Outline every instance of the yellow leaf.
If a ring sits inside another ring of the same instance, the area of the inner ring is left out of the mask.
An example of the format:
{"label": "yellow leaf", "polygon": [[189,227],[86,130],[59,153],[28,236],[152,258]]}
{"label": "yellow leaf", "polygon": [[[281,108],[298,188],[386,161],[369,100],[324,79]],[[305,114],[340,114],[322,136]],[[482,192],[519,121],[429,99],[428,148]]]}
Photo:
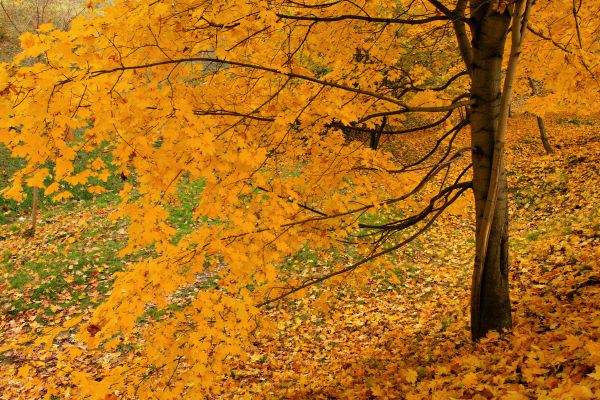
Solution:
{"label": "yellow leaf", "polygon": [[103,193],[107,191],[104,187],[95,185],[96,186],[91,186],[87,189],[91,193],[99,194]]}
{"label": "yellow leaf", "polygon": [[583,344],[580,338],[576,336],[572,335],[567,335],[567,339],[563,340],[563,344],[567,346],[571,350],[578,349],[576,348],[582,347]]}
{"label": "yellow leaf", "polygon": [[27,49],[31,48],[35,45],[36,41],[35,36],[31,33],[29,32],[25,32],[20,38],[21,42],[21,46],[23,49]]}
{"label": "yellow leaf", "polygon": [[26,180],[27,184],[31,187],[43,187],[44,185],[44,180],[49,174],[49,172],[47,168],[40,168],[35,171],[31,177]]}
{"label": "yellow leaf", "polygon": [[90,172],[89,170],[85,170],[73,176],[64,179],[72,185],[83,184],[87,182],[89,175],[90,177]]}
{"label": "yellow leaf", "polygon": [[575,385],[569,390],[570,391],[566,394],[570,396],[575,400],[586,400],[593,399],[594,395],[591,389],[586,386],[582,385]]}
{"label": "yellow leaf", "polygon": [[7,199],[11,199],[16,201],[19,202],[23,200],[25,196],[23,192],[23,189],[20,183],[21,182],[16,182],[11,186],[2,190],[1,194]]}
{"label": "yellow leaf", "polygon": [[595,371],[587,375],[590,377],[596,380],[599,380],[600,382],[600,365],[596,365],[595,367]]}
{"label": "yellow leaf", "polygon": [[72,193],[71,193],[68,191],[63,191],[52,198],[55,201],[61,201],[61,200],[73,197]]}
{"label": "yellow leaf", "polygon": [[54,29],[53,25],[50,23],[44,23],[46,24],[41,24],[38,28],[38,32],[42,33],[46,33]]}
{"label": "yellow leaf", "polygon": [[585,348],[590,354],[590,358],[593,363],[600,364],[600,342],[594,341],[588,341],[585,346]]}
{"label": "yellow leaf", "polygon": [[519,392],[515,391],[509,391],[506,395],[502,396],[502,400],[529,400],[529,397]]}
{"label": "yellow leaf", "polygon": [[2,63],[1,65],[0,63],[0,92],[5,90],[7,87],[9,83],[9,76],[6,67],[6,63]]}
{"label": "yellow leaf", "polygon": [[23,378],[27,377],[29,375],[29,371],[33,368],[32,367],[28,365],[26,365],[19,368],[17,373],[18,377]]}
{"label": "yellow leaf", "polygon": [[407,382],[413,384],[417,382],[418,374],[416,370],[412,369],[405,369],[402,373],[404,377]]}
{"label": "yellow leaf", "polygon": [[47,187],[46,188],[44,192],[44,195],[49,195],[59,190],[59,184],[56,182],[54,182]]}
{"label": "yellow leaf", "polygon": [[382,397],[386,395],[386,391],[378,385],[374,385],[371,387],[371,391],[374,396],[378,397]]}
{"label": "yellow leaf", "polygon": [[72,319],[71,319],[63,324],[62,326],[67,329],[72,327],[80,323],[82,318],[83,317],[77,317]]}
{"label": "yellow leaf", "polygon": [[90,167],[94,170],[99,170],[105,167],[105,164],[103,160],[99,158],[96,158],[90,165]]}
{"label": "yellow leaf", "polygon": [[57,334],[60,333],[60,330],[56,328],[51,328],[46,331],[41,335],[34,341],[34,346],[38,346],[43,345],[46,350],[50,349]]}

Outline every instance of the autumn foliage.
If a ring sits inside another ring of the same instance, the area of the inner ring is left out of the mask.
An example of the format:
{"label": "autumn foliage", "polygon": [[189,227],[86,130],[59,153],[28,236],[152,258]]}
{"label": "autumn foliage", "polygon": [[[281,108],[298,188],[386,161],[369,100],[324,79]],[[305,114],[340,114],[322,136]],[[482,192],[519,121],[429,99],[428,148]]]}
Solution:
{"label": "autumn foliage", "polygon": [[[332,2],[252,1],[119,1],[111,5],[93,1],[66,31],[47,24],[21,36],[22,52],[0,69],[1,142],[27,164],[14,175],[3,196],[20,201],[28,188],[37,187],[56,202],[68,201],[78,187],[99,195],[114,176],[123,181],[118,203],[102,221],[104,230],[116,225],[128,241],[118,253],[126,267],[112,276],[111,291],[96,309],[37,332],[21,333],[0,349],[15,361],[0,377],[13,394],[23,387],[35,398],[200,398],[204,397],[365,398],[593,398],[600,389],[597,296],[597,191],[586,185],[588,171],[570,157],[582,157],[597,168],[597,141],[589,131],[575,133],[557,138],[565,150],[557,156],[529,160],[521,127],[531,123],[526,117],[515,121],[508,128],[509,158],[500,158],[501,172],[507,164],[510,185],[529,201],[515,206],[548,219],[555,201],[563,224],[575,232],[565,240],[555,233],[564,229],[545,219],[538,224],[546,239],[529,245],[522,240],[531,229],[526,216],[514,214],[515,256],[512,262],[515,327],[511,334],[491,333],[475,345],[468,340],[468,281],[484,223],[480,216],[490,203],[468,194],[490,153],[475,143],[480,132],[468,126],[486,110],[506,121],[513,85],[500,89],[501,67],[521,59],[521,74],[513,86],[518,101],[531,96],[521,110],[558,119],[557,112],[593,115],[599,112],[598,4],[540,1],[499,2],[470,10],[464,0],[420,3],[398,1]],[[472,84],[481,79],[477,35],[496,19],[527,39],[507,48],[488,84],[504,96],[482,105]],[[548,190],[548,198],[538,197],[528,185],[558,184],[566,180],[558,171],[569,175],[567,191],[578,200],[579,210],[569,217],[566,213],[574,199]],[[532,98],[529,77],[544,88]],[[540,177],[538,169],[551,168],[555,175]],[[92,282],[104,267],[91,267]],[[502,171],[498,190],[507,195]],[[12,238],[13,250],[26,245]],[[494,131],[488,139],[495,157],[494,139]],[[162,310],[150,319],[149,310]]]}

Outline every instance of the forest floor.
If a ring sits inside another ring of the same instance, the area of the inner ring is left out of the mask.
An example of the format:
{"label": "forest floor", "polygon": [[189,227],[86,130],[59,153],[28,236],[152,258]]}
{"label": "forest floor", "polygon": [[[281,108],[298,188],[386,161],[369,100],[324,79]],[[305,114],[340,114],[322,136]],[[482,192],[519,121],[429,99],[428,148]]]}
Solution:
{"label": "forest floor", "polygon": [[[492,334],[475,345],[469,339],[468,305],[474,243],[472,212],[454,208],[431,231],[396,255],[398,267],[393,278],[372,268],[372,280],[362,289],[342,290],[329,308],[317,310],[315,295],[264,312],[280,327],[277,334],[257,338],[246,362],[232,360],[230,373],[213,393],[212,398],[373,399],[600,399],[600,179],[600,120],[548,116],[546,124],[556,154],[545,156],[533,117],[523,115],[510,119],[507,164],[510,191],[511,281],[514,327],[508,334]],[[76,315],[86,318],[109,291],[113,274],[145,253],[123,260],[116,255],[126,240],[125,226],[107,220],[113,203],[110,197],[99,197],[85,202],[46,208],[34,238],[26,238],[27,219],[16,219],[0,224],[0,399],[34,399],[44,396],[46,383],[58,369],[55,355],[62,342],[74,340],[62,335],[46,343],[33,341],[30,346],[47,346],[43,359],[26,358],[10,348],[24,335],[50,330]],[[89,363],[87,370],[108,368],[127,359],[115,359],[108,363]],[[161,318],[160,311],[150,309],[146,318]]]}

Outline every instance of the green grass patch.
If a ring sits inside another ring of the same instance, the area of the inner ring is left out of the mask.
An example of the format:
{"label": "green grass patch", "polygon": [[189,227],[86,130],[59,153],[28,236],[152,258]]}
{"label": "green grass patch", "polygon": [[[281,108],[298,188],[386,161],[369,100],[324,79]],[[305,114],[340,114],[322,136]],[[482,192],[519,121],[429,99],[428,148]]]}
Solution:
{"label": "green grass patch", "polygon": [[194,215],[195,209],[198,204],[200,196],[205,186],[204,180],[189,181],[185,180],[178,185],[177,192],[178,204],[174,204],[169,211],[168,223],[177,229],[177,231],[173,239],[173,243],[178,243],[183,236],[192,232],[198,222],[205,222],[206,218],[199,221],[194,221]]}
{"label": "green grass patch", "polygon": [[62,233],[57,233],[53,236],[47,236],[41,241],[40,246],[47,246],[44,252],[29,255],[25,254],[12,254],[6,250],[1,256],[0,265],[5,288],[0,294],[0,303],[8,315],[16,315],[34,310],[37,315],[36,320],[43,324],[45,320],[44,315],[48,316],[65,309],[74,307],[77,311],[81,311],[100,302],[111,288],[114,272],[121,271],[128,260],[118,256],[118,252],[125,244],[125,237],[119,235],[114,231],[120,227],[100,216],[88,222],[89,229],[79,238]]}
{"label": "green grass patch", "polygon": [[595,121],[591,120],[582,119],[578,117],[562,117],[558,119],[558,123],[562,124],[566,124],[578,126],[595,126]]}
{"label": "green grass patch", "polygon": [[[102,147],[89,152],[79,152],[74,164],[75,168],[74,174],[82,171],[96,158],[102,159],[109,168],[110,174],[106,182],[101,181],[93,176],[85,185],[72,186],[61,184],[61,190],[67,190],[72,193],[73,197],[59,203],[53,202],[50,197],[42,196],[43,190],[40,191],[40,210],[57,208],[61,211],[66,210],[76,210],[81,206],[79,202],[91,202],[100,207],[112,204],[116,201],[118,191],[122,188],[123,182],[120,175],[115,174],[115,166],[111,164],[112,159],[110,154],[105,153]],[[25,198],[20,202],[5,198],[0,195],[0,224],[10,224],[20,216],[28,216],[31,212],[33,196],[32,188],[25,187]],[[4,145],[0,144],[0,191],[8,187],[14,174],[26,166],[25,160],[11,157],[10,152]],[[88,192],[86,186],[102,186],[107,192],[101,195]],[[47,162],[42,166],[52,170],[53,162]],[[76,134],[80,136],[84,133],[80,130]],[[49,179],[44,183],[49,184]]]}
{"label": "green grass patch", "polygon": [[526,239],[529,241],[534,241],[538,239],[541,233],[541,232],[536,230],[536,231],[529,232],[526,236]]}

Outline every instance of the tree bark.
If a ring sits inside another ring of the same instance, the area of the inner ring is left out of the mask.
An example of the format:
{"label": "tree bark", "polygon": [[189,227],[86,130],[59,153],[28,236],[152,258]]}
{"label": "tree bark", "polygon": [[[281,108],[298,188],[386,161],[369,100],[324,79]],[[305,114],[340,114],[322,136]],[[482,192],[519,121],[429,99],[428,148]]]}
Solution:
{"label": "tree bark", "polygon": [[[543,146],[547,154],[552,154],[553,150],[550,144],[548,137],[546,133],[545,125],[542,116],[536,116],[538,128],[539,128],[540,136]],[[529,80],[530,86],[532,90],[532,94],[533,96],[537,95],[537,92],[534,80],[530,76]]]}
{"label": "tree bark", "polygon": [[387,118],[385,115],[382,120],[382,122],[378,130],[371,133],[370,142],[370,148],[374,150],[378,148],[380,138],[385,128],[387,122]]}
{"label": "tree bark", "polygon": [[[473,21],[473,68],[471,96],[476,102],[471,109],[471,137],[473,152],[473,187],[476,209],[476,220],[477,254],[484,254],[484,263],[476,257],[473,281],[471,307],[471,327],[473,340],[477,340],[491,330],[499,331],[512,326],[511,309],[508,286],[508,224],[506,178],[502,157],[497,163],[497,186],[495,204],[491,207],[492,215],[484,216],[485,212],[489,189],[492,183],[492,166],[501,111],[502,89],[502,60],[507,33],[511,18],[507,10],[500,12],[491,9],[491,2],[483,1],[471,1],[471,13]],[[489,235],[484,228],[485,217],[492,218]],[[486,240],[481,240],[482,235],[487,235]],[[480,251],[483,243],[484,250]]]}
{"label": "tree bark", "polygon": [[549,142],[549,140],[546,131],[544,122],[542,117],[538,116],[537,117],[537,122],[539,130],[542,143],[545,150],[547,154],[551,154],[554,152]]}
{"label": "tree bark", "polygon": [[31,225],[28,233],[30,237],[34,237],[35,235],[37,224],[39,205],[39,188],[37,187],[33,187],[32,212],[31,210]]}

